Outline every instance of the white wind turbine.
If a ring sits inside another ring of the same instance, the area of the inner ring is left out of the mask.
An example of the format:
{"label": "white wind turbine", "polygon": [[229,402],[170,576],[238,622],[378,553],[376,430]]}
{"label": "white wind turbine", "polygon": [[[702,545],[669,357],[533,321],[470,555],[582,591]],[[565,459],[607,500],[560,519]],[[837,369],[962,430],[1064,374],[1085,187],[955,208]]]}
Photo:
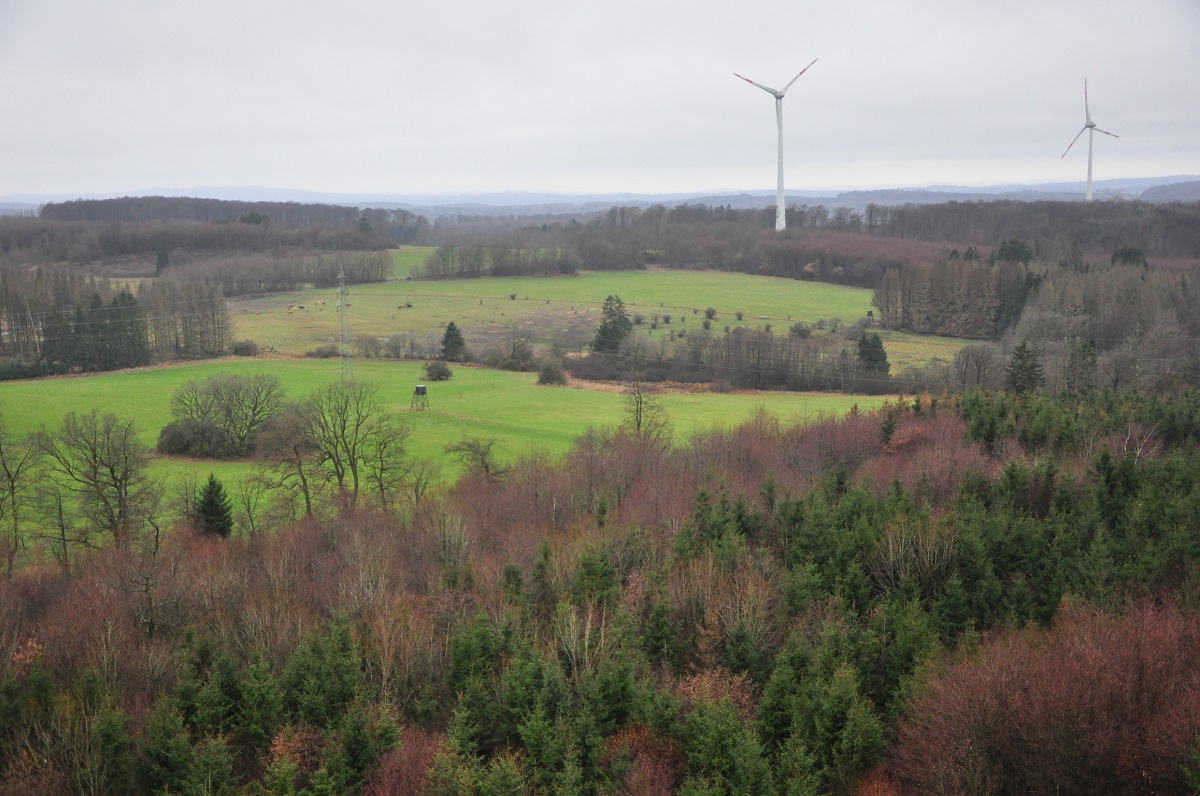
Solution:
{"label": "white wind turbine", "polygon": [[1097,131],[1113,137],[1119,137],[1117,135],[1097,127],[1090,115],[1087,94],[1087,82],[1085,78],[1085,124],[1075,138],[1060,157],[1061,161],[1085,130],[1089,133],[1088,154],[1088,168],[1085,201],[1091,202],[1093,194],[1092,187],[1092,161],[1093,131]]}
{"label": "white wind turbine", "polygon": [[775,103],[778,132],[778,168],[776,230],[781,232],[786,227],[784,186],[782,102],[787,91],[796,80],[815,63],[815,60],[803,69],[790,81],[786,84],[782,90],[777,90],[749,79],[736,73],[735,76],[775,96]]}

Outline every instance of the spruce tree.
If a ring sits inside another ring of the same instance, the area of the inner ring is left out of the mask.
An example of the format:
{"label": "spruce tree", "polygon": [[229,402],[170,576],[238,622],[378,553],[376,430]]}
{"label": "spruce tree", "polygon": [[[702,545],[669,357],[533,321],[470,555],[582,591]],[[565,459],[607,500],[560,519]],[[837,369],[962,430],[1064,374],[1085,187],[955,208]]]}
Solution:
{"label": "spruce tree", "polygon": [[442,340],[439,360],[459,362],[465,360],[466,350],[466,343],[461,331],[452,320],[446,327]]}
{"label": "spruce tree", "polygon": [[633,325],[619,296],[609,295],[605,300],[602,309],[602,318],[592,345],[593,350],[597,353],[614,356],[618,353],[621,343],[632,330]]}
{"label": "spruce tree", "polygon": [[203,488],[197,501],[196,511],[201,531],[208,533],[213,533],[225,537],[229,536],[233,528],[232,505],[221,483],[211,472],[208,480]]}
{"label": "spruce tree", "polygon": [[1026,341],[1022,341],[1014,350],[1006,374],[1006,387],[1012,392],[1020,394],[1032,392],[1043,383],[1043,369],[1034,350],[1030,347]]}
{"label": "spruce tree", "polygon": [[886,352],[879,334],[863,334],[858,343],[858,358],[863,364],[867,372],[871,374],[888,375],[890,368]]}

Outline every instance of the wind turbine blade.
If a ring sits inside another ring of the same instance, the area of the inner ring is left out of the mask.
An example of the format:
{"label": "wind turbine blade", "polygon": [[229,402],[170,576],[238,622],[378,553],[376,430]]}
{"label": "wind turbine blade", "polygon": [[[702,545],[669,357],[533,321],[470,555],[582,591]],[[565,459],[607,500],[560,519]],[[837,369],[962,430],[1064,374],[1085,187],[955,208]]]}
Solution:
{"label": "wind turbine blade", "polygon": [[1072,146],[1077,141],[1084,131],[1088,129],[1086,124],[1080,131],[1077,135],[1068,146],[1064,152],[1060,159],[1063,159]]}
{"label": "wind turbine blade", "polygon": [[1091,123],[1090,111],[1088,103],[1087,81],[1085,77],[1085,115],[1087,123]]}
{"label": "wind turbine blade", "polygon": [[792,84],[811,67],[818,60],[814,58],[813,62],[812,62],[803,69],[790,81],[787,84],[782,90],[779,94],[785,94]]}
{"label": "wind turbine blade", "polygon": [[1093,128],[1098,132],[1100,132],[1110,136],[1119,138],[1120,136],[1097,127]]}
{"label": "wind turbine blade", "polygon": [[775,96],[779,96],[781,93],[772,88],[756,82],[739,74],[734,73],[736,77],[737,77]]}

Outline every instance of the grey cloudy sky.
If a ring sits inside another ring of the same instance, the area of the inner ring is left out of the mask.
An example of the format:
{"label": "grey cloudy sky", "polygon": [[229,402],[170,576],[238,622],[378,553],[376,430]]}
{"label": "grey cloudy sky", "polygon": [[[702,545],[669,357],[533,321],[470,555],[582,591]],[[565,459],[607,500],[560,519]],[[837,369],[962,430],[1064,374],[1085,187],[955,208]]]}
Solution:
{"label": "grey cloudy sky", "polygon": [[1086,172],[1086,135],[1063,161],[1059,156],[1084,122],[1083,81],[1088,78],[1093,119],[1122,138],[1096,137],[1095,179],[1200,173],[1200,0],[842,0],[516,0],[343,0],[337,3],[285,0],[0,0],[0,195],[109,193],[246,185],[367,194],[427,194],[500,191],[633,192],[642,193],[773,189],[775,159],[773,98],[734,77],[733,72],[779,87],[815,57],[820,59],[791,89],[785,101],[785,146],[788,190],[1083,180]]}

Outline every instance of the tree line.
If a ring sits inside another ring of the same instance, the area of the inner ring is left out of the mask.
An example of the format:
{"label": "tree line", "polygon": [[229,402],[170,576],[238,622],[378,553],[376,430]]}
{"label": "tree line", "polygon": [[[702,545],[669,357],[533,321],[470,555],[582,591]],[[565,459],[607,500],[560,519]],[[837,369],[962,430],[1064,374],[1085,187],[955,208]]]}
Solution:
{"label": "tree line", "polygon": [[223,256],[199,258],[180,252],[166,260],[163,273],[187,279],[218,284],[224,296],[231,297],[298,290],[310,286],[319,288],[336,286],[343,277],[347,285],[387,281],[391,278],[392,258],[387,251],[339,251],[327,254],[279,256],[272,254]]}
{"label": "tree line", "polygon": [[43,268],[31,270],[0,267],[0,354],[9,360],[3,372],[7,378],[77,371],[94,371],[145,365],[151,362],[214,356],[227,351],[232,340],[230,322],[219,284],[168,278],[141,281],[135,294],[122,284],[65,269]]}
{"label": "tree line", "polygon": [[219,224],[239,222],[281,230],[360,227],[365,222],[369,227],[384,231],[398,243],[409,242],[427,226],[427,219],[403,209],[364,208],[322,203],[278,202],[258,202],[181,197],[154,196],[105,199],[83,199],[43,205],[38,212],[42,220],[136,223],[171,221]]}
{"label": "tree line", "polygon": [[[652,314],[648,319],[653,332],[662,328],[657,344],[633,331],[648,321],[641,312],[631,316],[619,296],[609,295],[603,303],[601,319],[587,357],[568,358],[564,366],[577,377],[618,381],[673,381],[710,384],[717,389],[787,389],[801,391],[844,391],[874,394],[891,392],[896,385],[889,377],[890,365],[880,336],[867,331],[867,322],[843,328],[840,321],[820,322],[816,336],[809,325],[798,321],[783,335],[775,335],[769,325],[760,329],[725,325],[723,335],[714,334],[712,326],[723,322],[715,308],[707,308],[702,319],[689,330],[682,314],[673,328],[671,314]],[[736,313],[739,323],[743,313]]]}
{"label": "tree line", "polygon": [[386,211],[355,211],[353,223],[296,227],[271,225],[267,217],[251,214],[225,221],[119,221],[65,220],[55,217],[0,217],[0,265],[31,265],[61,263],[82,264],[118,261],[130,274],[145,275],[161,271],[171,260],[238,253],[245,255],[284,252],[379,251],[398,245],[416,242],[425,226],[424,218],[377,217]]}
{"label": "tree line", "polygon": [[[995,201],[915,205],[867,204],[862,212],[846,207],[804,205],[787,208],[789,232],[774,236],[772,209],[740,210],[725,206],[696,205],[614,206],[602,213],[523,224],[520,218],[497,218],[494,225],[466,225],[445,219],[432,227],[429,240],[461,250],[477,246],[566,251],[578,259],[579,267],[597,270],[645,267],[653,264],[738,270],[875,287],[884,269],[947,259],[955,249],[985,259],[1009,241],[1021,241],[1037,259],[1048,262],[1081,260],[1085,253],[1131,247],[1156,260],[1200,257],[1200,204],[1155,205],[1139,202],[1029,202]],[[990,258],[1008,262],[1009,255]]]}
{"label": "tree line", "polygon": [[545,276],[577,273],[579,266],[578,260],[564,251],[522,248],[503,241],[490,244],[476,244],[468,246],[441,246],[425,261],[420,274],[427,278],[460,278],[523,276]]}
{"label": "tree line", "polygon": [[1007,260],[992,262],[954,258],[887,268],[883,273],[874,291],[872,304],[878,312],[877,319],[882,327],[918,333],[965,337],[984,340],[997,339],[1020,319],[1028,298],[1042,278],[1021,261]]}

